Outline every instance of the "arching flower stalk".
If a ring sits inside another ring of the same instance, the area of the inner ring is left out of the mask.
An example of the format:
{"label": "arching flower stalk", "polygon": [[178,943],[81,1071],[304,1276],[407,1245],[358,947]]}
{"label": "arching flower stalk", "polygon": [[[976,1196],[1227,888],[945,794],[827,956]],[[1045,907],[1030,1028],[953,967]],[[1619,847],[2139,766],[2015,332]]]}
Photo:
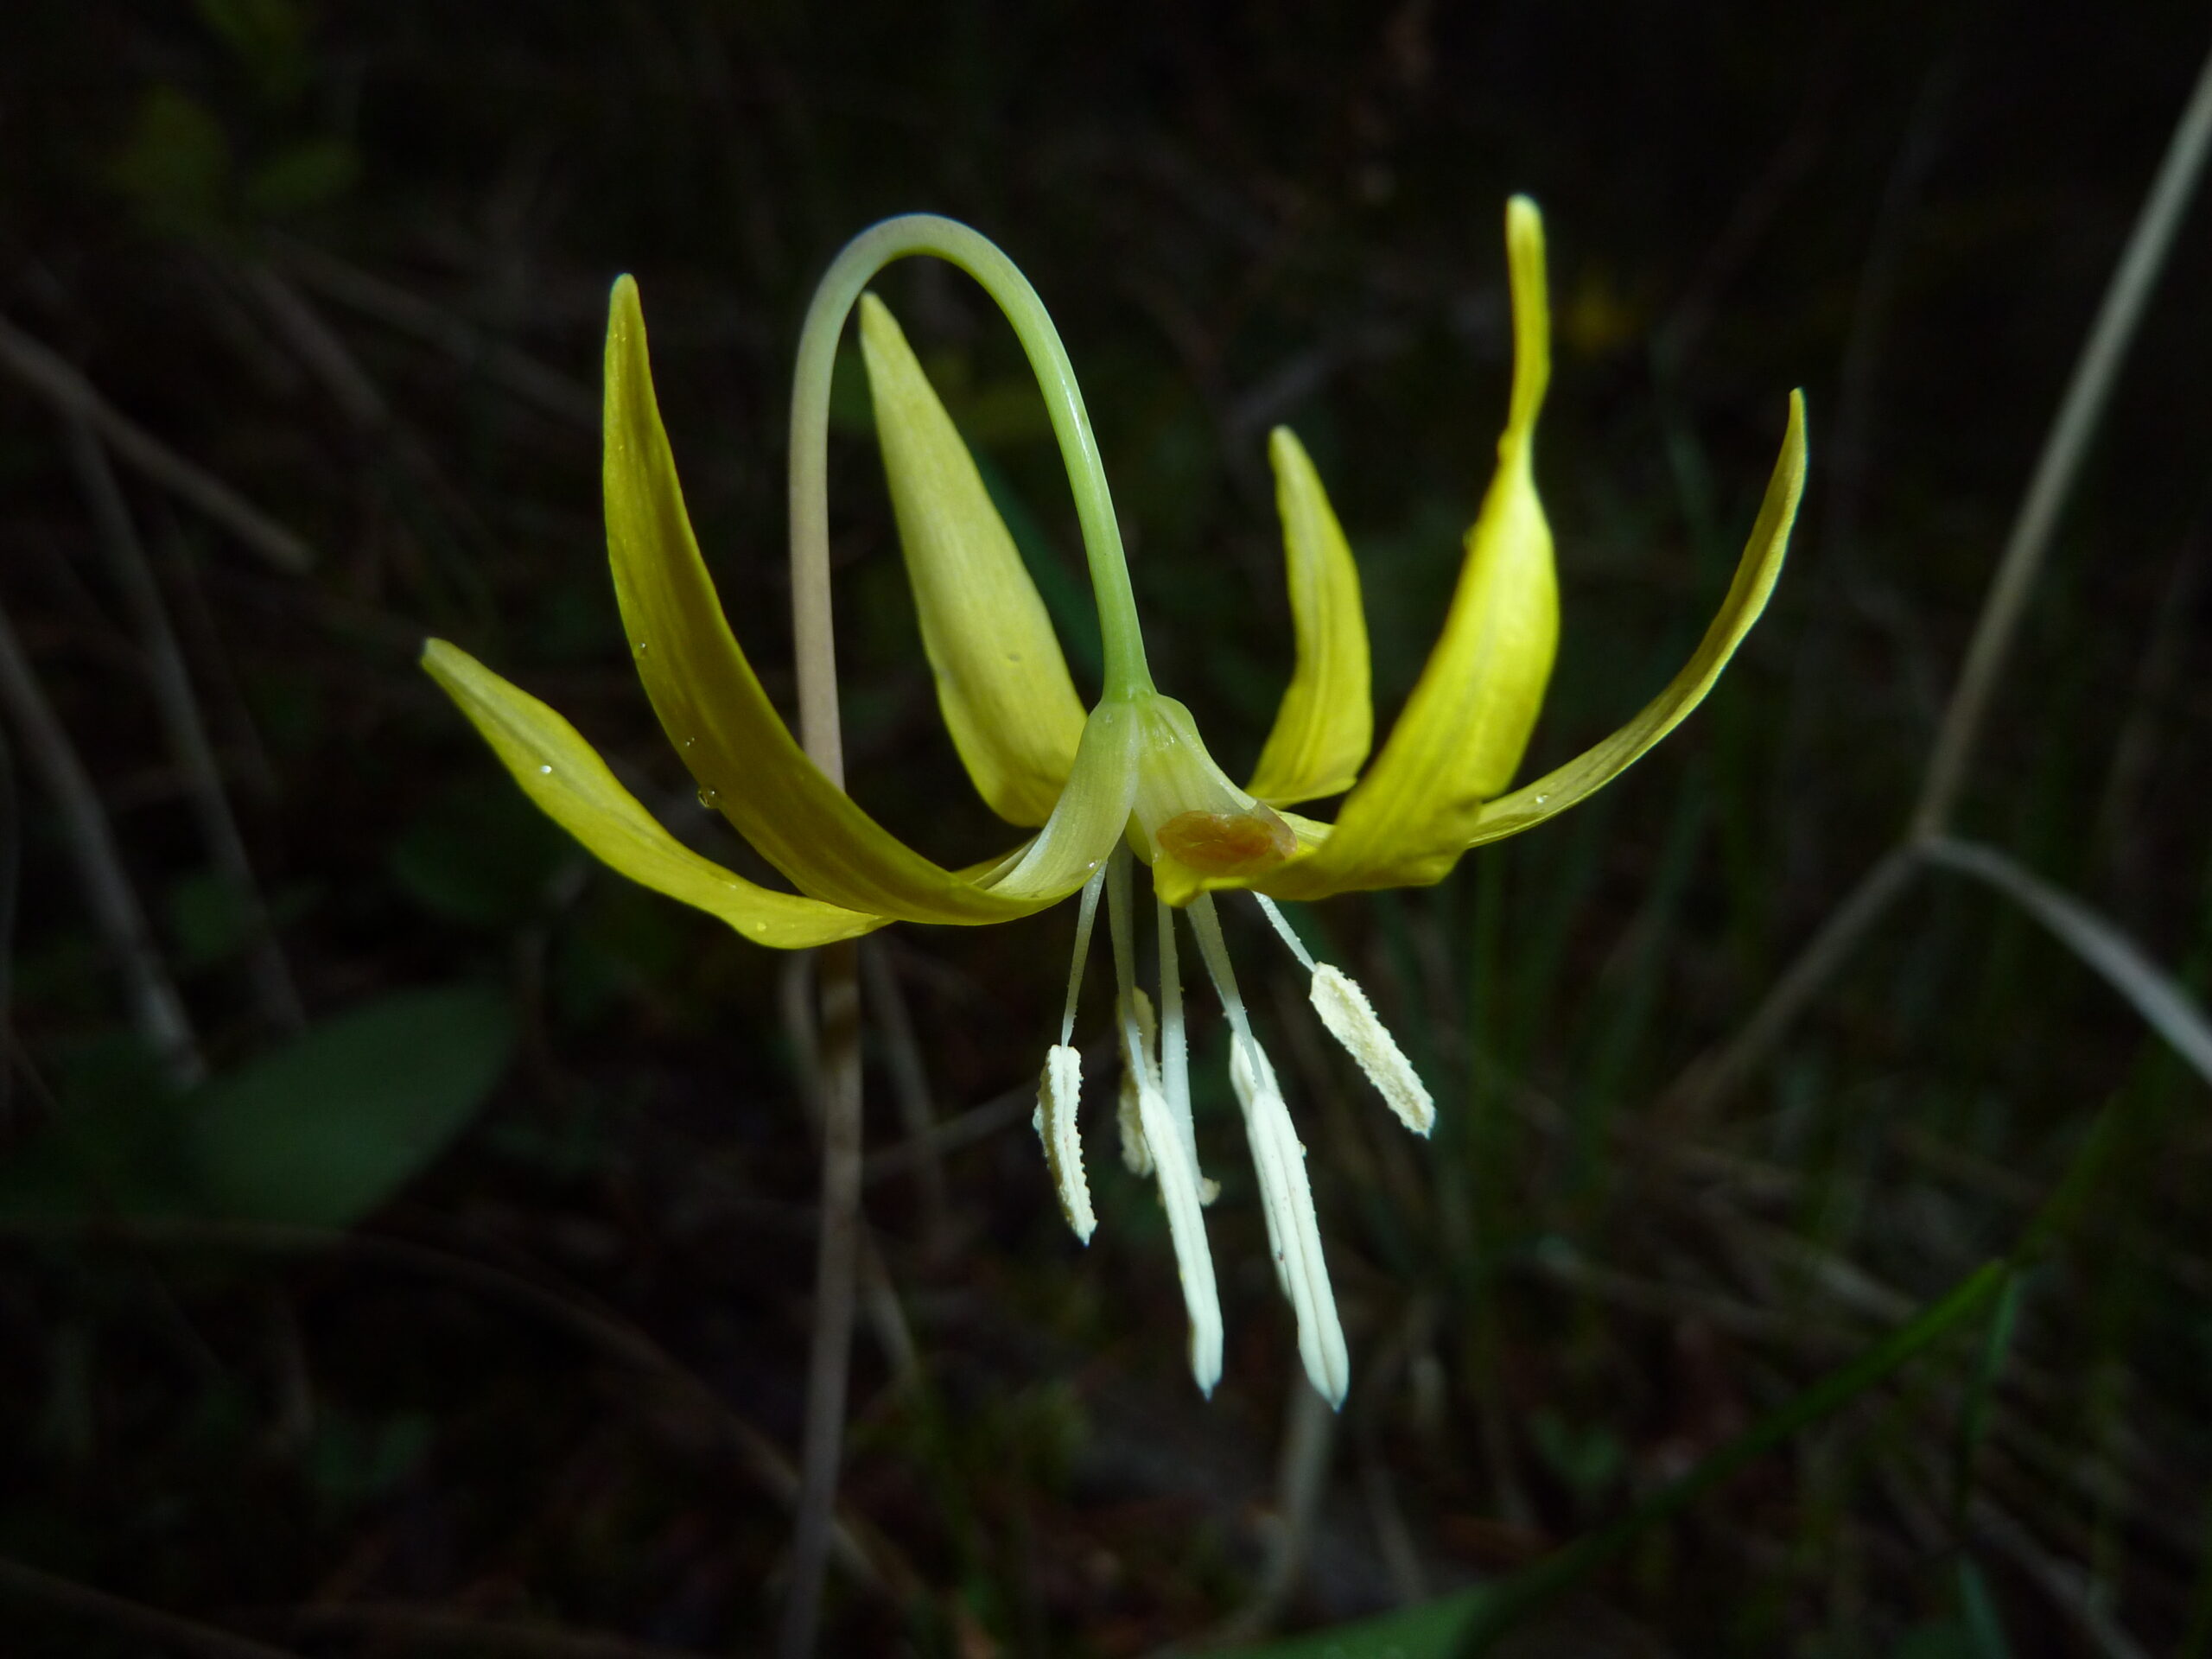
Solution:
{"label": "arching flower stalk", "polygon": [[[1516,197],[1505,214],[1515,347],[1510,409],[1440,640],[1373,764],[1369,658],[1357,571],[1313,466],[1287,429],[1270,436],[1296,640],[1296,667],[1254,775],[1241,787],[1214,762],[1185,708],[1154,686],[1105,478],[1065,351],[1034,291],[1000,251],[968,227],[926,215],[886,220],[848,245],[818,289],[802,339],[793,400],[793,536],[824,546],[828,388],[836,341],[855,302],[884,463],[941,711],[973,785],[999,817],[1035,832],[993,861],[959,871],[938,865],[881,828],[802,753],[731,632],[694,538],[654,397],[636,285],[615,283],[606,352],[604,494],[613,575],[636,666],[664,729],[709,801],[798,891],[767,890],[686,849],[655,821],[561,715],[443,640],[428,643],[423,660],[536,803],[611,868],[777,949],[805,949],[899,921],[959,925],[1004,922],[1081,895],[1062,1027],[1044,1066],[1036,1122],[1066,1219],[1087,1243],[1095,1225],[1078,1128],[1080,1060],[1071,1043],[1084,962],[1103,893],[1116,971],[1122,1152],[1130,1170],[1156,1179],[1179,1263],[1196,1381],[1209,1394],[1221,1373],[1222,1326],[1202,1208],[1211,1197],[1192,1135],[1179,932],[1186,925],[1230,1025],[1231,1063],[1280,1283],[1294,1306],[1306,1374],[1332,1403],[1343,1401],[1350,1371],[1300,1146],[1274,1072],[1240,1000],[1212,893],[1247,892],[1309,970],[1314,1008],[1411,1131],[1429,1132],[1433,1100],[1354,982],[1309,956],[1272,901],[1436,882],[1471,848],[1533,828],[1616,778],[1700,702],[1762,609],[1779,571],[1805,473],[1802,400],[1793,394],[1783,450],[1728,594],[1688,664],[1643,710],[1589,752],[1512,790],[1552,668],[1559,618],[1552,538],[1533,480],[1533,435],[1550,370],[1542,232],[1536,207]],[[1014,324],[1039,379],[1070,474],[1102,626],[1103,686],[1086,712],[1041,602],[969,454],[887,310],[863,286],[887,262],[921,252],[948,259],[981,282]],[[1148,866],[1157,909],[1158,1002],[1137,987],[1135,865]],[[1332,824],[1287,809],[1349,791]]]}

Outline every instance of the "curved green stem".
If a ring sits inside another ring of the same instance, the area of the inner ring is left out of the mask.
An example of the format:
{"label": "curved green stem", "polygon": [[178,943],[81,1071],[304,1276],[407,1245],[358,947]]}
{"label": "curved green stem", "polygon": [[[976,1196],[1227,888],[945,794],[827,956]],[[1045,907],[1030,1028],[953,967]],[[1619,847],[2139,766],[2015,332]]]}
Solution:
{"label": "curved green stem", "polygon": [[849,312],[870,278],[892,261],[918,254],[935,255],[966,271],[988,293],[1014,328],[1038,380],[1066,466],[1090,571],[1105,652],[1104,700],[1126,700],[1152,690],[1122,541],[1096,442],[1071,363],[1049,315],[1029,282],[995,244],[964,225],[936,215],[913,214],[887,219],[859,234],[839,253],[816,290],[802,333],[791,400],[790,496],[795,617],[801,662],[800,716],[803,739],[812,753],[823,734],[833,753],[836,747],[834,673],[807,673],[810,657],[823,667],[830,664],[827,519],[827,423],[836,347]]}

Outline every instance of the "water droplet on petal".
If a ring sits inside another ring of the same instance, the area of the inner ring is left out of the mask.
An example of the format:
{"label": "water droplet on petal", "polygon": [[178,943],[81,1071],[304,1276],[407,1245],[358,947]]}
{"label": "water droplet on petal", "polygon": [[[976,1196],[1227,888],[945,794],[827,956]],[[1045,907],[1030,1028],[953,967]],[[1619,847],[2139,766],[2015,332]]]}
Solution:
{"label": "water droplet on petal", "polygon": [[552,774],[554,769],[550,764],[541,764],[538,769],[540,774],[549,776]]}
{"label": "water droplet on petal", "polygon": [[701,785],[696,791],[697,799],[701,806],[710,810],[719,810],[719,791],[709,785]]}

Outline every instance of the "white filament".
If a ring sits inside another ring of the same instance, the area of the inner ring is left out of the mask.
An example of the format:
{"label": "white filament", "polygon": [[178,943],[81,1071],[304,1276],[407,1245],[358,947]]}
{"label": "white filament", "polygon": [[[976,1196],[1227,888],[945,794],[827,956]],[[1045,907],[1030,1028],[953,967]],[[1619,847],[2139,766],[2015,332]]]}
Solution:
{"label": "white filament", "polygon": [[1334,1407],[1341,1407],[1349,1384],[1349,1356],[1322,1249],[1305,1157],[1271,1064],[1252,1033],[1210,896],[1202,895],[1189,908],[1194,934],[1232,1029],[1231,1079],[1243,1113],[1279,1281],[1293,1306],[1298,1322],[1301,1363],[1313,1388]]}
{"label": "white filament", "polygon": [[1162,1090],[1194,1168],[1196,1165],[1195,1138],[1189,1091],[1187,1043],[1173,909],[1162,899],[1156,901],[1157,941],[1160,976],[1160,1063]]}
{"label": "white filament", "polygon": [[1059,1041],[1064,1047],[1071,1042],[1077,1008],[1101,891],[1105,880],[1107,868],[1103,865],[1082,889],[1078,919]]}
{"label": "white filament", "polygon": [[1130,897],[1129,856],[1125,848],[1117,848],[1109,865],[1109,919],[1116,958],[1123,1054],[1143,1062],[1128,1067],[1136,1078],[1139,1118],[1167,1217],[1190,1325],[1189,1356],[1193,1376],[1202,1392],[1210,1396],[1221,1375],[1224,1336],[1217,1291],[1206,1236],[1196,1162],[1164,1095],[1137,1020],[1137,995],[1134,974],[1134,919]]}
{"label": "white filament", "polygon": [[1309,972],[1315,970],[1316,963],[1314,958],[1273,900],[1262,894],[1253,893],[1252,896],[1274,929],[1290,950]]}
{"label": "white filament", "polygon": [[[1129,1018],[1129,1007],[1118,1005],[1117,1020],[1122,1070],[1118,1087],[1117,1116],[1123,1161],[1130,1172],[1141,1178],[1154,1174],[1154,1163],[1144,1135],[1141,1118],[1140,1079],[1155,1065],[1156,1022],[1150,1000],[1140,988],[1128,993],[1134,1009],[1134,1020]],[[1141,1046],[1134,1053],[1128,1045],[1128,1033],[1134,1028]]]}

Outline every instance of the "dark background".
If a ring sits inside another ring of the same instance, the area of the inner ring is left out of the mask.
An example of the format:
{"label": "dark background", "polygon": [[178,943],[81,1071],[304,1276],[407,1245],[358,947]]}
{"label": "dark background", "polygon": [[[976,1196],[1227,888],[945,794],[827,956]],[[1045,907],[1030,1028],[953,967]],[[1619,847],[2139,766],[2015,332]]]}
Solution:
{"label": "dark background", "polygon": [[[2101,292],[2201,55],[2202,9],[1871,5],[773,5],[27,1],[0,11],[0,309],[122,411],[313,550],[303,575],[119,461],[113,493],[50,402],[0,378],[0,605],[113,826],[121,867],[219,1081],[179,1098],[129,1020],[55,802],[12,727],[15,849],[5,1121],[0,1121],[0,1555],[303,1653],[755,1651],[772,1625],[789,1519],[771,1465],[798,1445],[810,1290],[815,1165],[785,1010],[791,964],[573,857],[413,664],[428,632],[452,638],[563,709],[697,844],[739,858],[659,737],[615,623],[598,516],[597,356],[608,283],[638,276],[664,409],[724,604],[774,693],[787,696],[782,487],[790,356],[815,276],[851,233],[887,213],[929,209],[995,238],[1051,306],[1084,378],[1164,686],[1249,766],[1289,667],[1289,630],[1263,441],[1287,421],[1311,448],[1362,564],[1385,721],[1418,671],[1503,414],[1506,195],[1544,207],[1557,364],[1538,480],[1560,537],[1560,662],[1530,775],[1625,720],[1663,682],[1723,589],[1778,442],[1792,386],[1811,407],[1812,480],[1772,606],[1696,717],[1626,780],[1432,889],[1319,907],[1308,918],[1378,1000],[1437,1090],[1431,1144],[1410,1143],[1293,1017],[1268,1022],[1308,1146],[1355,1359],[1308,1567],[1273,1611],[1304,1629],[1507,1571],[1616,1513],[2020,1236],[2063,1192],[2051,1247],[2024,1279],[2013,1351],[1969,1482],[1953,1466],[1977,1352],[1963,1338],[1643,1541],[1527,1653],[1981,1654],[1970,1608],[1979,1586],[2019,1655],[2180,1650],[2197,1586],[2212,1441],[2204,1088],[2023,916],[1955,877],[1930,876],[1738,1096],[1704,1114],[1656,1104],[1682,1067],[1743,1020],[1816,925],[1899,831],[1997,551]],[[1131,1655],[1216,1627],[1258,1593],[1279,1517],[1293,1322],[1266,1262],[1217,1033],[1202,1023],[1197,1075],[1229,1373],[1202,1404],[1184,1366],[1166,1230],[1149,1193],[1119,1168],[1095,1065],[1091,1178],[1103,1217],[1087,1252],[1068,1236],[1023,1101],[1052,1034],[1072,918],[881,934],[868,1080],[872,1149],[905,1139],[915,1093],[973,1135],[918,1176],[911,1160],[871,1185],[877,1263],[856,1340],[848,1508],[888,1584],[833,1573],[828,1650]],[[2200,985],[2212,963],[2205,536],[2212,205],[2182,230],[2003,684],[1960,826],[2082,896]],[[849,766],[858,797],[948,863],[1002,843],[944,739],[899,568],[862,385],[846,383],[832,445]],[[1080,683],[1087,637],[1077,541],[1041,409],[1009,332],[945,269],[908,264],[880,284],[979,452],[1060,620]],[[251,912],[213,856],[98,515],[119,498],[180,636],[200,713],[300,1005],[335,1038],[272,1075],[291,1023]],[[0,1581],[10,1652],[149,1651],[124,1613]],[[1232,940],[1257,1001],[1295,1014],[1291,965],[1256,932]],[[287,1135],[344,1192],[253,1170]]]}

